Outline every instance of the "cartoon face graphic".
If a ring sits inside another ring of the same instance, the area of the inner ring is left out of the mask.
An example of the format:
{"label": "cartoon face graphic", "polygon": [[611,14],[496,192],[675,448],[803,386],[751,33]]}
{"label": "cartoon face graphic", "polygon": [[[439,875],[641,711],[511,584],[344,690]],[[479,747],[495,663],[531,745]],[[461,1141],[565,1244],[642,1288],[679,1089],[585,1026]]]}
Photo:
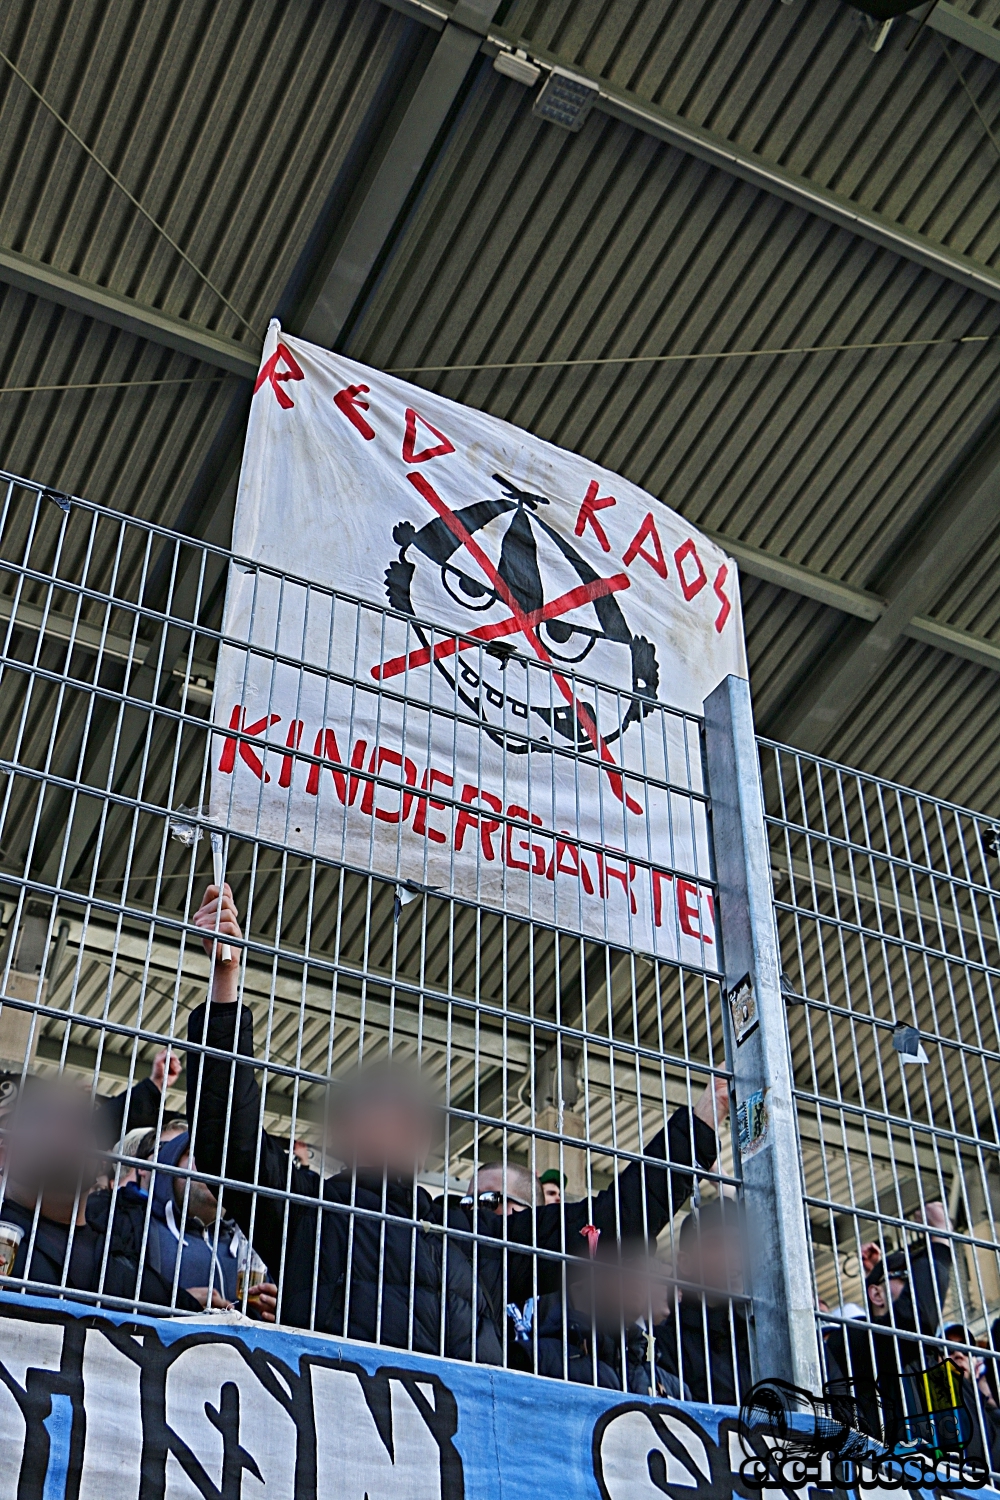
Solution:
{"label": "cartoon face graphic", "polygon": [[[528,746],[506,738],[500,731],[519,731],[537,744],[569,743],[586,752],[620,739],[629,726],[651,711],[660,685],[654,645],[629,629],[619,599],[629,583],[624,573],[604,579],[544,518],[545,497],[525,491],[501,475],[493,475],[502,496],[441,513],[418,530],[411,522],[399,522],[392,532],[400,553],[386,570],[386,593],[392,607],[411,616],[424,650],[409,660],[431,661],[460,699],[487,727],[492,739],[513,751],[527,752]],[[420,623],[442,619],[483,644],[455,651]],[[574,681],[576,672],[607,684],[618,692],[601,692],[598,706],[592,686]],[[539,660],[550,664],[551,671],[528,670]]]}

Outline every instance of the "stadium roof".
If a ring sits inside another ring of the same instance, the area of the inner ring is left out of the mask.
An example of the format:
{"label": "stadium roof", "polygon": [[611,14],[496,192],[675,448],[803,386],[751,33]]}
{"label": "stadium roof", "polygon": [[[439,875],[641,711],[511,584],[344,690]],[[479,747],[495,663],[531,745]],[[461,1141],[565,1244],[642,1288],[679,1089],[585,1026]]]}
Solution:
{"label": "stadium roof", "polygon": [[[896,21],[886,37],[840,0],[441,0],[212,0],[14,0],[0,24],[0,467],[218,542],[227,540],[251,379],[269,316],[294,332],[504,417],[620,471],[717,536],[740,561],[757,722],[762,731],[984,810],[1000,810],[994,723],[1000,703],[1000,432],[1000,132],[1000,2],[959,0]],[[624,364],[592,360],[863,344],[880,348]],[[581,128],[569,131],[538,100],[554,66]],[[516,363],[517,369],[439,369]]]}

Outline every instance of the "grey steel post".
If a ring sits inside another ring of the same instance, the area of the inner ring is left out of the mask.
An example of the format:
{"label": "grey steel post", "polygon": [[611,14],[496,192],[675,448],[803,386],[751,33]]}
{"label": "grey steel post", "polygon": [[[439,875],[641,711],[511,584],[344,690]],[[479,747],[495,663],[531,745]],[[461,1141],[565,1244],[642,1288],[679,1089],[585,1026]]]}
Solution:
{"label": "grey steel post", "polygon": [[746,680],[729,675],[704,704],[707,763],[727,1002],[725,1006],[730,1060],[734,1073],[747,1227],[748,1289],[752,1297],[750,1344],[754,1378],[778,1377],[819,1392],[821,1377],[789,1049],[772,898],[771,872],[749,686]]}

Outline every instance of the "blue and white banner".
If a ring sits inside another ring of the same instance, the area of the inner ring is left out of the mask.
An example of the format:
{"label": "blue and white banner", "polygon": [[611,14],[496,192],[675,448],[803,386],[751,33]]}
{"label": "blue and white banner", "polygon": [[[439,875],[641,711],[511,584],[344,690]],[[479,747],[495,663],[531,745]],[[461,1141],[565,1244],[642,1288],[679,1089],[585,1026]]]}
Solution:
{"label": "blue and white banner", "polygon": [[[114,1315],[65,1302],[0,1294],[0,1500],[539,1500],[725,1500],[762,1494],[739,1477],[742,1460],[735,1409],[639,1399],[601,1390],[256,1325]],[[835,1500],[836,1492],[811,1480],[800,1488],[777,1486],[787,1500]]]}

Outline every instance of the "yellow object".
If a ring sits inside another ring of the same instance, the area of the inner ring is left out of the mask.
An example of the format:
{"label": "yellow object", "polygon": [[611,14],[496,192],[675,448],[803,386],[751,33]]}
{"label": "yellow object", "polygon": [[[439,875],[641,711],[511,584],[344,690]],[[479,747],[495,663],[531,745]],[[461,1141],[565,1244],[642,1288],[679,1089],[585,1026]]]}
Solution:
{"label": "yellow object", "polygon": [[961,1376],[951,1361],[946,1359],[941,1363],[929,1369],[924,1370],[914,1377],[913,1386],[919,1397],[924,1411],[930,1413],[954,1409],[960,1404],[960,1392]]}

